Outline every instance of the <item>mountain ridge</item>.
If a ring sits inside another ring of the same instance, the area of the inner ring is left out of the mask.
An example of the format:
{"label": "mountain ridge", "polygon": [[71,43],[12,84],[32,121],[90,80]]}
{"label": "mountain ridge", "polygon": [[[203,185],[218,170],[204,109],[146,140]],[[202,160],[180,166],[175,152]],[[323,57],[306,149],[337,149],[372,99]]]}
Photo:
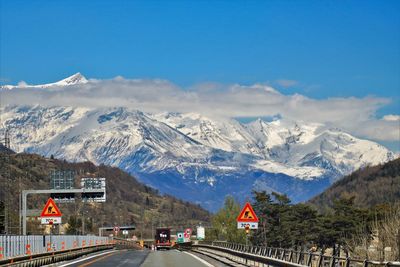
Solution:
{"label": "mountain ridge", "polygon": [[333,205],[334,200],[342,198],[354,198],[354,202],[355,206],[363,208],[371,208],[378,205],[387,204],[392,204],[396,202],[400,202],[400,158],[379,165],[366,167],[355,171],[339,180],[334,183],[321,193],[307,201],[319,209],[318,210],[325,212],[329,210]]}
{"label": "mountain ridge", "polygon": [[207,118],[199,114],[166,113],[160,114],[148,114],[134,109],[124,108],[90,108],[27,106],[7,106],[1,111],[3,124],[12,131],[14,148],[18,152],[37,153],[48,157],[53,156],[77,162],[88,160],[98,164],[104,164],[118,167],[134,175],[147,184],[165,193],[173,192],[178,197],[201,204],[207,202],[206,208],[215,209],[222,203],[225,194],[236,194],[241,198],[245,198],[253,188],[262,186],[267,189],[289,194],[294,201],[303,201],[320,192],[344,173],[348,173],[355,168],[382,163],[394,158],[394,154],[377,144],[369,141],[358,139],[340,131],[326,129],[317,124],[295,123],[280,121],[266,122],[259,120],[251,124],[245,124],[232,120],[218,120]]}

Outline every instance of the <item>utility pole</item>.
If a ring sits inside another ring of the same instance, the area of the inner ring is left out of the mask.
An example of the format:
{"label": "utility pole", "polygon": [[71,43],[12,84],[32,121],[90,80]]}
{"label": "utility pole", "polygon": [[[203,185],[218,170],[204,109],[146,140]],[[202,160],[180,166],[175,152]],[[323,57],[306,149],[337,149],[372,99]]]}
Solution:
{"label": "utility pole", "polygon": [[[11,224],[11,220],[10,211],[13,210],[10,206],[11,206],[13,194],[11,192],[11,187],[12,189],[11,183],[12,183],[11,179],[10,168],[10,155],[8,151],[3,152],[4,158],[4,175],[5,183],[4,198],[4,225],[5,233],[7,234],[11,234]],[[9,131],[7,128],[5,131],[4,141],[4,145],[6,148],[10,149],[10,142]]]}
{"label": "utility pole", "polygon": [[153,219],[151,223],[152,228],[151,231],[151,236],[152,234],[151,238],[154,238],[154,232]]}
{"label": "utility pole", "polygon": [[22,194],[20,190],[19,193],[19,228],[18,226],[19,230],[19,235],[23,234],[22,233]]}
{"label": "utility pole", "polygon": [[141,215],[142,219],[141,231],[140,235],[141,233],[141,238],[139,239],[143,240],[143,234],[144,220],[144,207],[142,207],[142,217]]}
{"label": "utility pole", "polygon": [[250,226],[248,225],[245,226],[246,241],[246,248],[248,245],[250,231]]}

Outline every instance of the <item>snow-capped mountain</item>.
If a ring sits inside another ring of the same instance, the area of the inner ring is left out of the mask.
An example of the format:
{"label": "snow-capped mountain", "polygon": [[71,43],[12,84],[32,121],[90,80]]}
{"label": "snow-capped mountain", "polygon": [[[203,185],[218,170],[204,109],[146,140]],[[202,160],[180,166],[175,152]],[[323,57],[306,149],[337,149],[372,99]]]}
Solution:
{"label": "snow-capped mountain", "polygon": [[362,167],[386,162],[394,157],[393,153],[377,143],[356,138],[337,129],[330,129],[321,124],[311,123],[300,123],[277,120],[270,122],[266,122],[260,119],[248,124],[242,124],[235,120],[212,120],[198,114],[189,113],[189,114],[165,113],[152,116],[179,130],[202,144],[226,151],[243,153],[253,155],[260,159],[252,166],[271,172],[280,172],[300,178],[306,178],[319,177],[329,170],[339,175],[343,175]]}
{"label": "snow-capped mountain", "polygon": [[197,114],[164,113],[160,114],[147,114],[134,109],[122,108],[87,108],[24,106],[7,106],[1,110],[3,124],[12,131],[13,149],[19,152],[25,151],[75,161],[89,160],[95,163],[117,166],[135,175],[140,179],[163,192],[197,202],[210,209],[215,209],[221,206],[225,194],[232,194],[241,198],[246,197],[253,188],[276,191],[287,194],[295,201],[305,200],[318,193],[340,176],[360,167],[382,163],[394,158],[394,154],[383,147],[373,142],[356,138],[339,130],[327,128],[320,124],[287,122],[281,120],[269,122],[258,120],[248,124],[242,124],[235,120],[213,119]]}
{"label": "snow-capped mountain", "polygon": [[37,85],[30,85],[23,82],[18,84],[19,85],[4,85],[0,87],[3,89],[9,89],[9,90],[17,88],[41,88],[60,87],[87,83],[89,81],[79,72],[75,74],[57,82],[45,84]]}
{"label": "snow-capped mountain", "polygon": [[[10,105],[0,108],[1,120],[0,135],[4,134],[4,129],[8,128],[11,133],[13,149],[18,152],[31,152],[41,154],[48,157],[53,156],[71,161],[84,161],[89,160],[97,164],[105,164],[119,167],[134,175],[139,179],[163,192],[196,202],[211,210],[217,209],[223,202],[225,195],[230,194],[240,199],[246,198],[253,189],[286,193],[294,201],[306,200],[322,191],[331,183],[342,176],[362,167],[379,164],[394,159],[395,155],[379,144],[357,138],[338,129],[333,129],[322,124],[281,119],[270,121],[258,120],[245,124],[233,119],[208,117],[195,113],[171,113],[149,114],[130,108],[79,107],[27,105]],[[0,89],[10,93],[27,88],[39,88],[31,93],[34,96],[42,91],[53,92],[88,83],[96,89],[96,82],[88,81],[80,72],[58,82],[40,85],[20,84],[16,86],[2,86]],[[65,90],[72,93],[77,91]]]}

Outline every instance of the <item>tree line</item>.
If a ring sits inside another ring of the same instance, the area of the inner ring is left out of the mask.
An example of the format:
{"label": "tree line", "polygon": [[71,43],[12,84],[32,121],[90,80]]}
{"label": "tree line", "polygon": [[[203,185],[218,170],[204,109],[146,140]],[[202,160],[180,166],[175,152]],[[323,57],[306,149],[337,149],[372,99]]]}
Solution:
{"label": "tree line", "polygon": [[[400,210],[399,205],[383,204],[370,209],[355,207],[354,202],[354,197],[344,198],[334,200],[332,210],[323,214],[319,213],[312,205],[304,203],[292,204],[288,197],[274,192],[270,193],[253,191],[252,205],[259,219],[259,225],[257,230],[253,230],[248,237],[252,245],[307,250],[311,248],[317,248],[323,252],[331,248],[333,256],[342,253],[363,258],[382,258],[381,255],[368,254],[368,247],[374,239],[374,244],[381,242],[386,242],[381,249],[384,251],[386,246],[391,246],[391,256],[383,258],[393,260],[399,260],[400,234]],[[214,240],[225,240],[229,242],[245,243],[246,239],[245,231],[237,228],[236,219],[241,209],[239,204],[230,195],[225,201],[224,207],[216,213],[212,219],[212,228],[208,230],[208,238]],[[365,250],[360,252],[360,248],[364,246]],[[393,240],[389,241],[391,235]]]}

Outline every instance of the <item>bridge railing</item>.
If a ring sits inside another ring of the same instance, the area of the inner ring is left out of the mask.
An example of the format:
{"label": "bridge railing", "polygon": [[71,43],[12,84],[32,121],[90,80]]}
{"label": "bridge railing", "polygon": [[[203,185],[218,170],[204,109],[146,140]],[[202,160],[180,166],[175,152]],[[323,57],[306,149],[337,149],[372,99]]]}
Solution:
{"label": "bridge railing", "polygon": [[267,263],[278,266],[294,266],[323,267],[374,267],[385,266],[389,267],[391,266],[400,267],[400,262],[382,262],[369,260],[353,259],[349,257],[340,257],[322,254],[321,252],[317,252],[297,251],[290,249],[256,246],[247,246],[243,244],[238,244],[218,241],[208,242],[199,242],[200,247],[203,245],[210,248],[217,248],[225,253],[231,253],[237,256],[239,255],[244,258],[248,258],[256,262]]}
{"label": "bridge railing", "polygon": [[22,256],[26,256],[45,253],[79,248],[83,248],[92,246],[109,244],[112,240],[107,237],[89,236],[56,235],[33,235],[29,236],[0,236],[0,260]]}

